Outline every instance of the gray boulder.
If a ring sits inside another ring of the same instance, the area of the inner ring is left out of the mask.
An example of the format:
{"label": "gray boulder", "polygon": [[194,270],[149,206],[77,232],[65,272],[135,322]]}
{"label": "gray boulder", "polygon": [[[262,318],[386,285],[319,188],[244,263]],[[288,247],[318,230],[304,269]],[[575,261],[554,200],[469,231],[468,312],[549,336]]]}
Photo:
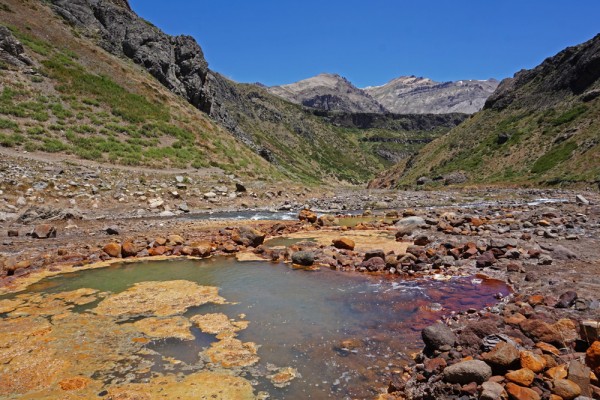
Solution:
{"label": "gray boulder", "polygon": [[424,342],[427,347],[432,350],[438,350],[444,346],[453,346],[457,339],[456,335],[451,330],[448,326],[442,323],[438,323],[429,326],[422,330],[421,335]]}
{"label": "gray boulder", "polygon": [[445,381],[450,383],[467,384],[473,382],[480,384],[488,380],[492,375],[492,370],[490,366],[483,361],[477,360],[470,360],[466,361],[463,361],[444,368],[443,375]]}
{"label": "gray boulder", "polygon": [[314,253],[309,251],[299,251],[292,254],[292,262],[299,265],[304,266],[310,266],[314,264]]}

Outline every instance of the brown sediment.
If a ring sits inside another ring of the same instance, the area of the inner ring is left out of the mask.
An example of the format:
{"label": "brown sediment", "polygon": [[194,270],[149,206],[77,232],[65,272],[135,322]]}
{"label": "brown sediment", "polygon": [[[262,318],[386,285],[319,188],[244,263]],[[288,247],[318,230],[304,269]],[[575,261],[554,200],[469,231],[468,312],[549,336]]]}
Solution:
{"label": "brown sediment", "polygon": [[196,315],[190,318],[190,321],[199,328],[202,332],[217,335],[218,340],[228,337],[235,337],[239,331],[246,329],[249,323],[248,321],[233,321],[229,319],[229,317],[221,313],[212,313],[208,314]]}
{"label": "brown sediment", "polygon": [[226,368],[250,366],[256,364],[259,360],[257,353],[258,346],[255,343],[249,342],[244,343],[237,339],[228,337],[210,345],[212,346],[203,352],[214,363]]}
{"label": "brown sediment", "polygon": [[275,387],[282,388],[290,385],[293,380],[299,376],[298,372],[295,368],[290,367],[280,368],[276,372],[266,377],[272,382]]}

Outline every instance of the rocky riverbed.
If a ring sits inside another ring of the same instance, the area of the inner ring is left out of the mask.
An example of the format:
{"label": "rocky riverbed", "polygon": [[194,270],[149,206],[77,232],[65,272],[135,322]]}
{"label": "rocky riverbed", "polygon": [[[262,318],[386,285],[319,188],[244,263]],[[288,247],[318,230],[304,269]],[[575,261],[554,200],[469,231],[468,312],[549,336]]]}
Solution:
{"label": "rocky riverbed", "polygon": [[[19,168],[3,159],[0,210],[2,248],[0,252],[0,290],[3,294],[20,289],[47,276],[104,265],[115,261],[184,256],[198,259],[215,255],[235,255],[242,259],[263,259],[288,263],[307,270],[322,268],[381,275],[391,279],[431,278],[440,280],[457,274],[504,279],[515,290],[511,296],[498,295],[498,305],[483,310],[475,309],[444,315],[438,323],[422,331],[425,347],[410,366],[384,372],[377,385],[381,398],[450,399],[549,399],[600,398],[600,345],[598,341],[600,314],[600,196],[593,192],[523,189],[482,189],[429,192],[365,191],[346,189],[328,192],[245,183],[233,176],[217,176],[213,181],[175,173],[134,176],[130,171],[98,169],[90,166],[61,169],[38,160]],[[188,219],[185,215],[216,210],[246,210],[250,208],[299,211],[297,221],[217,221]],[[347,227],[339,224],[346,210],[360,210],[369,217]],[[267,246],[265,240],[281,237],[290,239],[289,245]]]}

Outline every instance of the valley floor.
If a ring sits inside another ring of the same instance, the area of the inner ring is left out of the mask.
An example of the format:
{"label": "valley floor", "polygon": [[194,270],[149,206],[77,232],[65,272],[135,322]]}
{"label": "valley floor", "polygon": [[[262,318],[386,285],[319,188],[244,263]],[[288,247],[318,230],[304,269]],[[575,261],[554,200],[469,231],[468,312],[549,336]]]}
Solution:
{"label": "valley floor", "polygon": [[[185,171],[150,172],[34,159],[4,153],[0,162],[0,242],[0,294],[17,290],[44,277],[128,258],[185,256],[236,255],[241,259],[263,259],[299,263],[310,269],[316,267],[383,275],[392,279],[478,274],[507,281],[515,293],[499,300],[498,306],[458,313],[437,312],[433,315],[453,331],[438,327],[423,336],[428,347],[416,357],[416,364],[381,372],[383,376],[372,384],[383,398],[490,398],[492,390],[512,394],[525,391],[533,398],[549,398],[550,392],[567,399],[578,390],[588,397],[600,398],[598,342],[600,311],[600,195],[595,192],[577,193],[565,190],[514,189],[457,189],[433,192],[372,191],[350,188],[309,189],[274,183],[240,181],[236,177],[215,171],[205,174],[190,174]],[[260,210],[271,210],[273,215],[287,215],[288,220],[266,221],[205,218],[207,212],[234,211],[242,218]],[[291,244],[280,249],[262,246],[265,237],[325,236],[324,242]],[[344,227],[336,216],[352,212],[370,217]],[[534,378],[516,382],[506,371],[530,369]],[[499,359],[497,342],[511,346],[509,361]],[[484,372],[471,370],[464,360],[485,362]],[[293,257],[299,252],[308,253],[314,261]],[[300,213],[302,221],[295,217],[305,207],[316,211]],[[449,365],[461,365],[465,368],[453,372]],[[539,361],[539,366],[530,366],[529,357]],[[565,384],[572,393],[558,392]],[[596,375],[583,366],[587,362]]]}

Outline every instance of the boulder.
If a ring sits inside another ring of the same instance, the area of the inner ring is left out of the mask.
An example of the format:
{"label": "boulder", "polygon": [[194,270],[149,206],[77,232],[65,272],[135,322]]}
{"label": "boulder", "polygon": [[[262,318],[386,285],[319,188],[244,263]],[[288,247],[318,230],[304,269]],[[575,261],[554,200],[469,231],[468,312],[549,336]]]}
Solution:
{"label": "boulder", "polygon": [[424,342],[427,347],[431,350],[439,350],[443,346],[454,346],[457,339],[456,335],[452,331],[448,326],[442,323],[437,323],[427,327],[422,330],[421,335]]}
{"label": "boulder", "polygon": [[331,215],[326,214],[318,218],[318,222],[317,220],[319,226],[335,226],[339,224],[339,219],[338,219]]}
{"label": "boulder", "polygon": [[506,400],[508,397],[508,395],[501,384],[492,381],[488,381],[481,384],[482,391],[479,400]]}
{"label": "boulder", "polygon": [[547,363],[544,357],[541,356],[530,351],[521,351],[520,356],[521,367],[529,369],[535,373],[542,372],[546,366]]}
{"label": "boulder", "polygon": [[199,243],[194,243],[189,247],[192,247],[192,255],[196,257],[207,257],[211,255],[212,249],[212,244],[208,242],[197,242]]}
{"label": "boulder", "polygon": [[565,400],[573,400],[581,394],[581,388],[574,382],[570,380],[566,379],[557,379],[553,381],[552,388],[552,393],[560,397]]}
{"label": "boulder", "polygon": [[121,249],[121,253],[122,257],[126,258],[127,257],[133,257],[137,256],[138,250],[137,246],[130,240],[127,240],[122,244]]}
{"label": "boulder", "polygon": [[403,218],[396,222],[395,226],[400,229],[412,229],[412,230],[416,229],[421,226],[426,224],[425,220],[423,218],[416,216],[411,216],[409,217]]}
{"label": "boulder", "polygon": [[57,231],[56,229],[53,225],[47,224],[41,224],[36,226],[31,234],[32,237],[38,239],[56,238]]}
{"label": "boulder", "polygon": [[310,223],[315,223],[317,220],[317,214],[307,209],[302,209],[304,210],[301,210],[297,218],[301,221],[306,221]]}
{"label": "boulder", "polygon": [[443,372],[443,377],[445,381],[450,383],[467,384],[473,382],[480,384],[488,380],[492,375],[492,371],[490,366],[484,362],[479,360],[470,360],[466,361],[462,361],[445,368]]}
{"label": "boulder", "polygon": [[595,341],[587,350],[585,360],[587,366],[591,368],[594,373],[598,376],[600,376],[600,341]]}
{"label": "boulder", "polygon": [[333,240],[332,242],[334,247],[339,249],[354,250],[355,246],[355,242],[351,239],[346,237],[341,237],[343,238],[338,238]]}
{"label": "boulder", "polygon": [[315,260],[315,256],[313,252],[307,251],[297,251],[292,254],[292,262],[299,265],[304,266],[311,266],[313,265]]}
{"label": "boulder", "polygon": [[569,308],[574,305],[578,297],[577,293],[574,291],[568,291],[560,295],[560,296],[558,301],[555,306],[557,308]]}
{"label": "boulder", "polygon": [[232,235],[232,240],[236,243],[241,245],[253,247],[257,247],[263,244],[266,234],[248,226],[242,226],[236,229]]}
{"label": "boulder", "polygon": [[511,371],[506,374],[505,377],[508,381],[516,383],[522,386],[530,386],[534,379],[536,375],[532,371],[526,368],[522,368],[515,371]]}
{"label": "boulder", "polygon": [[369,250],[365,252],[364,261],[365,259],[365,261],[375,257],[379,257],[380,258],[385,259],[385,253],[383,250],[379,249],[372,249],[374,250]]}
{"label": "boulder", "polygon": [[117,243],[113,242],[109,243],[103,247],[103,251],[111,257],[113,258],[117,258],[121,256],[121,245]]}
{"label": "boulder", "polygon": [[517,362],[520,356],[519,352],[516,347],[508,343],[504,342],[499,342],[491,351],[482,355],[482,359],[486,362],[492,365],[497,366],[504,368],[508,368]]}
{"label": "boulder", "polygon": [[535,391],[531,389],[523,387],[511,382],[506,384],[505,388],[511,399],[516,400],[540,400],[541,398],[539,394]]}
{"label": "boulder", "polygon": [[362,262],[360,265],[362,268],[366,268],[368,271],[372,272],[383,271],[385,268],[386,264],[384,259],[380,257],[374,257]]}

